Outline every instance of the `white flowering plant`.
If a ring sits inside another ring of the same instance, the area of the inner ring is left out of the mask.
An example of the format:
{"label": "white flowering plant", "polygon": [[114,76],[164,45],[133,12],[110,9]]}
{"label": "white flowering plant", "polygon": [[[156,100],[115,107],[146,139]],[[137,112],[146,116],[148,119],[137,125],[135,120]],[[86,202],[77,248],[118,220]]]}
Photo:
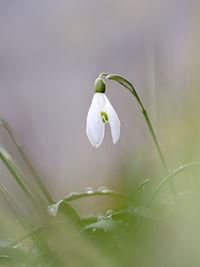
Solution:
{"label": "white flowering plant", "polygon": [[[0,182],[0,190],[2,199],[6,204],[6,208],[11,212],[7,215],[3,210],[1,215],[0,246],[0,266],[89,266],[195,266],[200,266],[195,264],[198,260],[198,253],[194,255],[194,265],[188,265],[192,258],[188,261],[182,256],[186,265],[176,265],[176,256],[170,264],[169,249],[172,240],[166,237],[166,233],[169,229],[165,222],[174,223],[180,222],[177,218],[173,220],[174,213],[178,212],[177,207],[181,205],[182,197],[186,196],[189,192],[177,190],[173,179],[180,174],[184,175],[186,169],[190,169],[190,175],[199,177],[198,168],[200,161],[193,161],[173,169],[169,168],[148,114],[132,83],[122,76],[114,74],[103,73],[95,80],[94,95],[88,112],[86,124],[86,133],[92,146],[97,148],[102,144],[106,125],[110,126],[113,143],[116,144],[120,136],[120,121],[118,115],[105,94],[106,88],[105,78],[117,82],[132,93],[140,107],[159,156],[164,175],[158,182],[148,187],[153,178],[141,179],[137,186],[128,192],[123,190],[119,192],[103,186],[98,189],[88,188],[83,192],[73,192],[58,200],[55,200],[42,179],[26,155],[7,122],[1,118],[0,124],[14,144],[26,169],[22,169],[4,147],[0,146],[0,156],[1,162],[19,187],[25,200],[25,209],[19,206],[17,201],[10,193],[4,184]],[[97,197],[115,199],[113,208],[107,207],[104,213],[92,213],[86,216],[78,210],[78,202],[84,198],[93,199]],[[169,186],[170,191],[166,195],[158,194]],[[158,254],[165,251],[166,255],[159,258]],[[184,208],[188,210],[189,204],[184,202]],[[199,203],[195,198],[195,210]],[[200,218],[190,214],[190,218]],[[162,236],[162,240],[157,240],[159,236]],[[7,218],[14,218],[8,222]],[[188,215],[180,220],[187,219]],[[77,205],[72,205],[75,200]],[[196,172],[191,172],[193,168]],[[161,235],[156,233],[161,231]],[[165,265],[163,259],[167,262]]]}

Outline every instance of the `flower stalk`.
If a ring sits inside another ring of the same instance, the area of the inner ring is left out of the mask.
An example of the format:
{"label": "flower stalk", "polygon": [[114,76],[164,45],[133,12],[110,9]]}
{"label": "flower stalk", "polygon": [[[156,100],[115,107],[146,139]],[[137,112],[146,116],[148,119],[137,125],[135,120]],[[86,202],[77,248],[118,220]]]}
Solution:
{"label": "flower stalk", "polygon": [[[166,175],[169,175],[170,173],[169,169],[167,165],[166,161],[157,137],[156,136],[155,132],[149,117],[145,108],[134,87],[130,81],[119,75],[113,74],[102,73],[99,77],[101,77],[105,76],[107,79],[116,81],[129,90],[135,97],[141,109],[146,122],[152,137],[157,151]],[[176,191],[172,180],[170,179],[169,178],[169,183],[174,199],[176,199]]]}

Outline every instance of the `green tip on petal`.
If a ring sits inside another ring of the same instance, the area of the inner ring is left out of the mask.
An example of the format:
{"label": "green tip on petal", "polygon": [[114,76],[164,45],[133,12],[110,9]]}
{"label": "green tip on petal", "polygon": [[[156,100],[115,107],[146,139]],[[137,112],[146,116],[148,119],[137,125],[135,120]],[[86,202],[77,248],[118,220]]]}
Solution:
{"label": "green tip on petal", "polygon": [[103,123],[107,123],[109,120],[108,121],[108,116],[106,112],[102,111],[101,114],[102,121]]}
{"label": "green tip on petal", "polygon": [[95,81],[95,87],[94,85],[95,93],[105,93],[105,81],[101,78],[97,78]]}

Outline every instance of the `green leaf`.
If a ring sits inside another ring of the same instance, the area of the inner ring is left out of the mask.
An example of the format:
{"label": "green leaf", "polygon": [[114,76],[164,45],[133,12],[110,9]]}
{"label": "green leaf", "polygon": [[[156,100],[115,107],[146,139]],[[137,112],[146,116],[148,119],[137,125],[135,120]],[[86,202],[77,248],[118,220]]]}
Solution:
{"label": "green leaf", "polygon": [[31,193],[30,192],[29,188],[26,186],[25,182],[26,180],[22,173],[20,171],[15,164],[13,160],[7,151],[0,145],[0,158],[3,162],[6,167],[9,171],[12,176],[24,192],[28,198],[32,201],[33,204],[35,204],[35,201]]}
{"label": "green leaf", "polygon": [[110,196],[123,198],[127,200],[130,200],[129,196],[125,195],[124,193],[118,192],[111,190],[106,187],[100,187],[99,189],[95,190],[91,188],[87,190],[85,191],[87,192],[72,192],[70,193],[65,197],[61,200],[64,201],[68,202],[82,198],[96,196]]}
{"label": "green leaf", "polygon": [[132,93],[133,93],[136,98],[137,96],[137,94],[131,82],[126,79],[122,76],[115,74],[111,74],[106,77],[107,79],[116,81],[125,87]]}
{"label": "green leaf", "polygon": [[112,215],[113,219],[115,217],[126,215],[131,216],[136,216],[149,219],[152,220],[160,220],[161,218],[160,214],[155,211],[152,209],[140,206],[137,206],[133,205],[135,206],[130,206],[124,209],[122,209],[118,211],[113,213]]}
{"label": "green leaf", "polygon": [[71,205],[64,200],[61,200],[53,204],[48,206],[48,213],[52,216],[58,216],[56,215],[64,216],[76,222],[81,225],[83,225],[82,224],[81,220],[79,216],[76,212],[71,206]]}
{"label": "green leaf", "polygon": [[97,230],[102,230],[106,232],[114,230],[119,224],[118,222],[111,219],[112,218],[108,218],[104,217],[106,218],[99,220],[96,222],[88,225],[84,227],[84,230],[93,230],[94,233]]}
{"label": "green leaf", "polygon": [[[7,121],[0,117],[0,136],[1,152],[4,157],[5,155],[5,160],[11,165],[13,170],[14,168],[16,173],[20,172],[20,176],[24,176],[22,177],[26,179],[24,181],[31,192],[36,196],[35,199],[39,200],[46,205],[46,199],[47,199],[49,203],[53,203],[53,200],[42,180],[40,176],[38,174],[34,167],[26,155],[21,145],[17,139],[13,131]],[[3,149],[2,151],[2,147],[3,145]],[[9,153],[6,152],[8,151]]]}

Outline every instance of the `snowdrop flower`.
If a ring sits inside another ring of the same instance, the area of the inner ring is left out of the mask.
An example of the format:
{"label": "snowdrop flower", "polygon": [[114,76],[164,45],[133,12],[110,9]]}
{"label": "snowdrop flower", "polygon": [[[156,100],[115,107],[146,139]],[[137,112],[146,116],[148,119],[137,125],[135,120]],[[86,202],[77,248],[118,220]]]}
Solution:
{"label": "snowdrop flower", "polygon": [[102,144],[104,136],[105,128],[105,124],[108,123],[110,124],[111,133],[113,142],[114,144],[118,141],[120,134],[120,121],[117,115],[117,114],[104,93],[105,93],[105,83],[103,79],[99,78],[97,78],[95,82],[95,93],[93,97],[91,105],[89,109],[87,117],[86,132],[90,142],[95,148],[99,147]]}

